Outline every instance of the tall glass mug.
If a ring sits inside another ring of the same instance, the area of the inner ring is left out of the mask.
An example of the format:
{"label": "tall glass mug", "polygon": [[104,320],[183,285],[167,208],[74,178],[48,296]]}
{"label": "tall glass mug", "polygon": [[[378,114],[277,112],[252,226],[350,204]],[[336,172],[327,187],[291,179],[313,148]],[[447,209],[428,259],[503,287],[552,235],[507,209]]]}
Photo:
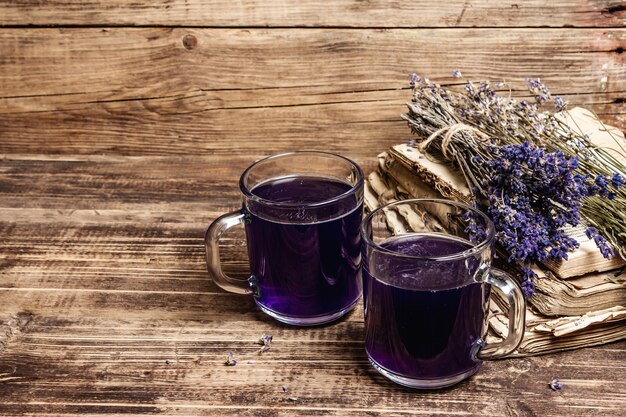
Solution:
{"label": "tall glass mug", "polygon": [[[515,280],[508,274],[490,267],[493,255],[494,225],[487,216],[465,204],[445,200],[429,199],[416,199],[395,202],[377,209],[367,216],[362,225],[365,320],[365,342],[368,359],[379,372],[396,383],[415,388],[439,388],[454,384],[472,375],[480,368],[482,360],[503,357],[517,348],[523,336],[525,311],[525,302],[523,294]],[[489,295],[492,286],[500,290],[508,301],[509,317],[509,333],[504,341],[488,345],[483,341],[487,331]]]}
{"label": "tall glass mug", "polygon": [[[351,310],[357,304],[362,292],[362,281],[360,271],[360,239],[359,228],[362,218],[363,194],[363,173],[355,163],[345,157],[323,152],[292,152],[269,157],[253,164],[242,174],[239,184],[243,199],[243,207],[235,212],[221,216],[210,225],[205,236],[206,256],[208,271],[215,283],[225,290],[242,294],[252,294],[258,307],[267,314],[282,322],[297,325],[317,325],[335,320]],[[225,275],[220,266],[218,241],[226,230],[238,224],[245,225],[251,276],[246,280],[236,279]]]}

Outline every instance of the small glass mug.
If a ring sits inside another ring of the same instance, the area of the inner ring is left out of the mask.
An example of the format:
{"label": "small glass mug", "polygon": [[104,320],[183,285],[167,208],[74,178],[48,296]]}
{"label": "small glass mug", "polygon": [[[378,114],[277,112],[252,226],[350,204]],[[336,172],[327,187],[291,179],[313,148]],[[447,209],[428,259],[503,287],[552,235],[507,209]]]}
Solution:
{"label": "small glass mug", "polygon": [[[339,155],[323,152],[303,151],[276,155],[258,161],[245,170],[240,179],[239,185],[243,198],[243,205],[241,209],[218,218],[209,227],[205,236],[206,257],[208,273],[217,285],[228,291],[241,294],[253,294],[255,302],[262,311],[281,322],[296,325],[317,325],[332,321],[344,315],[356,305],[362,293],[360,238],[359,227],[362,219],[364,172],[352,161]],[[251,276],[246,280],[236,279],[225,275],[220,266],[218,241],[226,230],[238,224],[245,226]]]}
{"label": "small glass mug", "polygon": [[[365,343],[369,361],[381,374],[401,385],[421,389],[439,388],[455,384],[474,374],[481,366],[482,360],[500,358],[514,351],[519,345],[524,334],[525,314],[525,298],[515,279],[502,271],[490,268],[493,255],[494,225],[485,214],[463,203],[436,199],[415,199],[394,202],[374,210],[364,219],[361,229],[362,243],[365,316]],[[503,342],[485,344],[484,340],[488,327],[489,297],[492,284],[502,292],[509,304],[509,334]]]}

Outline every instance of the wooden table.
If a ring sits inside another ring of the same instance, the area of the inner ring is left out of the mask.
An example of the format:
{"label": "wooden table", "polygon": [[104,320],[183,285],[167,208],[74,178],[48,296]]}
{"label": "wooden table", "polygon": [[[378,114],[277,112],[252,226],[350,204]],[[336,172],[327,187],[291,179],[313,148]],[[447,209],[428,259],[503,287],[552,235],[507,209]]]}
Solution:
{"label": "wooden table", "polygon": [[[606,122],[623,127],[626,120],[625,9],[623,3],[611,1],[493,2],[487,0],[434,2],[252,0],[244,1],[199,0],[42,2],[30,0],[0,2],[0,260],[0,415],[103,415],[129,414],[286,416],[291,415],[390,415],[615,416],[626,414],[626,342],[541,357],[486,363],[481,373],[449,390],[418,392],[392,385],[372,369],[364,354],[362,308],[333,325],[309,329],[285,327],[257,312],[252,299],[223,292],[207,279],[202,241],[205,227],[221,213],[238,207],[237,177],[246,166],[259,157],[291,149],[324,149],[351,156],[367,170],[374,168],[375,154],[408,137],[408,129],[398,117],[410,95],[406,87],[408,72],[416,71],[446,84],[457,82],[449,74],[458,67],[470,79],[519,80],[526,76],[539,77],[570,102],[594,109]],[[223,256],[228,271],[244,277],[247,263],[240,232],[228,236]],[[255,341],[265,333],[275,338],[269,352],[231,368],[223,365],[229,350],[241,355],[256,350]],[[553,393],[547,383],[557,375],[566,386]]]}

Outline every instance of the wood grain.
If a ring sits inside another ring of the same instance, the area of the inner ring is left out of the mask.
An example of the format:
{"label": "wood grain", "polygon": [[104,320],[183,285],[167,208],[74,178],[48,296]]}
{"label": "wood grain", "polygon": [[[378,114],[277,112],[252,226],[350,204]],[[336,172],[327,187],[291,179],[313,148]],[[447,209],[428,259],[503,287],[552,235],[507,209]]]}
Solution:
{"label": "wood grain", "polygon": [[[364,353],[362,306],[333,325],[299,329],[282,325],[258,311],[251,298],[225,293],[206,277],[202,234],[213,218],[240,206],[237,177],[252,161],[276,152],[303,148],[335,151],[355,159],[367,172],[375,167],[377,153],[407,138],[409,130],[399,118],[409,97],[407,74],[414,71],[446,85],[461,87],[450,71],[460,68],[467,78],[512,81],[512,95],[524,96],[523,77],[539,77],[573,104],[587,106],[616,127],[626,126],[625,4],[620,1],[566,0],[407,2],[372,0],[272,0],[38,1],[0,1],[0,416],[200,415],[273,417],[294,416],[492,415],[497,416],[623,416],[626,409],[626,342],[541,357],[487,362],[479,374],[453,388],[434,392],[416,392],[393,385],[373,370]],[[239,228],[223,237],[222,261],[227,272],[244,278],[248,272],[243,232]],[[257,348],[256,340],[265,333],[275,336],[272,348],[264,355],[245,358]],[[230,350],[241,360],[235,368],[222,365]],[[553,393],[547,383],[557,375],[566,386]]]}
{"label": "wood grain", "polygon": [[104,3],[96,0],[65,1],[57,0],[42,2],[35,0],[17,0],[0,2],[1,23],[5,25],[117,25],[208,26],[212,27],[225,26],[337,27],[528,27],[584,27],[623,26],[626,13],[623,1],[561,0],[546,2],[542,0],[528,0],[522,1],[454,0],[443,2],[409,2],[377,0],[366,1],[352,0],[336,0],[330,1],[312,0],[304,2],[298,0],[248,1],[204,0],[161,0],[146,2],[131,2],[120,0],[109,0]]}
{"label": "wood grain", "polygon": [[[90,304],[91,297],[78,297],[71,308],[44,309],[36,294],[27,294],[36,308],[32,320],[21,332],[19,338],[5,350],[0,371],[6,380],[0,386],[2,414],[31,412],[84,413],[130,412],[137,414],[157,412],[173,415],[213,414],[223,410],[239,412],[246,408],[260,415],[279,413],[352,415],[356,413],[372,415],[422,414],[431,415],[579,415],[618,416],[624,410],[626,386],[618,376],[624,372],[625,343],[549,356],[487,363],[480,374],[452,389],[422,394],[394,386],[376,373],[367,362],[361,343],[362,321],[344,321],[332,326],[310,329],[291,329],[262,318],[224,310],[219,300],[205,300],[205,317],[187,315],[200,307],[184,308],[184,314],[175,310],[159,308],[139,316],[139,301],[126,295],[129,305],[121,308],[113,302],[110,315]],[[255,340],[264,332],[274,335],[273,348],[263,356],[247,359],[242,356],[255,350]],[[546,383],[555,375],[560,376],[566,386],[562,392],[552,393]],[[232,351],[242,359],[235,368],[223,366],[227,351]],[[32,399],[24,408],[19,408],[25,395]],[[124,319],[120,310],[128,310],[130,314]],[[158,304],[163,296],[153,296]]]}
{"label": "wood grain", "polygon": [[[361,306],[336,324],[314,328],[294,328],[279,324],[258,311],[250,298],[225,293],[208,280],[204,266],[202,238],[206,224],[222,212],[238,206],[237,176],[257,155],[239,154],[229,160],[221,156],[178,156],[4,155],[0,162],[0,297],[3,301],[0,318],[0,415],[82,415],[129,414],[283,416],[302,415],[382,416],[386,415],[619,416],[626,405],[626,383],[619,377],[625,370],[626,342],[549,356],[486,363],[478,375],[452,389],[423,394],[395,386],[376,373],[368,363],[362,346],[363,323]],[[223,259],[233,273],[246,275],[245,250],[239,233],[224,239]],[[273,347],[265,355],[246,357],[258,347],[254,341],[263,334],[274,335]],[[565,383],[564,391],[553,393],[546,384],[556,375]],[[371,169],[374,158],[360,156],[368,151],[354,149],[353,157]],[[240,359],[235,368],[222,365],[230,350]]]}
{"label": "wood grain", "polygon": [[[520,80],[529,75],[543,78],[556,94],[562,94],[574,104],[589,105],[611,124],[622,125],[626,90],[626,68],[623,55],[614,51],[626,47],[626,30],[523,29],[412,30],[248,29],[114,29],[0,29],[0,67],[3,75],[2,94],[0,101],[0,152],[156,154],[229,154],[233,143],[241,152],[276,152],[297,147],[346,152],[357,143],[375,153],[407,137],[409,130],[399,118],[410,95],[406,87],[407,74],[415,70],[445,83],[452,83],[451,69],[462,68],[469,79]],[[192,49],[185,48],[185,39],[194,38]],[[523,81],[512,84],[515,89],[523,89]]]}

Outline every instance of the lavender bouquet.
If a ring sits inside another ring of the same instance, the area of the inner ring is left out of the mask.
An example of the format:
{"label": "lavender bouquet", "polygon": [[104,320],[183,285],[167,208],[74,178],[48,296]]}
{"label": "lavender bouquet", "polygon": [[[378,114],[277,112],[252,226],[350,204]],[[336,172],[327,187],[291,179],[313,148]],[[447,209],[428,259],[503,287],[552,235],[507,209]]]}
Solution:
{"label": "lavender bouquet", "polygon": [[[443,156],[460,169],[472,191],[474,202],[492,218],[497,229],[496,240],[509,253],[509,261],[520,263],[523,273],[522,287],[528,297],[533,294],[535,273],[529,267],[536,262],[567,259],[569,253],[580,244],[566,233],[566,226],[577,226],[583,219],[588,226],[587,233],[607,259],[615,256],[615,250],[626,260],[626,191],[623,187],[626,167],[603,149],[592,144],[587,136],[572,130],[557,114],[566,109],[566,102],[560,97],[551,95],[549,89],[538,80],[527,79],[529,89],[535,98],[535,103],[513,98],[500,95],[486,82],[475,84],[469,80],[462,91],[452,91],[413,74],[410,85],[413,89],[413,99],[408,105],[409,111],[403,117],[418,137],[420,149]],[[547,104],[554,104],[554,111],[544,110]],[[496,88],[507,88],[505,83],[497,83]],[[460,71],[454,71],[452,76],[461,77]]]}

